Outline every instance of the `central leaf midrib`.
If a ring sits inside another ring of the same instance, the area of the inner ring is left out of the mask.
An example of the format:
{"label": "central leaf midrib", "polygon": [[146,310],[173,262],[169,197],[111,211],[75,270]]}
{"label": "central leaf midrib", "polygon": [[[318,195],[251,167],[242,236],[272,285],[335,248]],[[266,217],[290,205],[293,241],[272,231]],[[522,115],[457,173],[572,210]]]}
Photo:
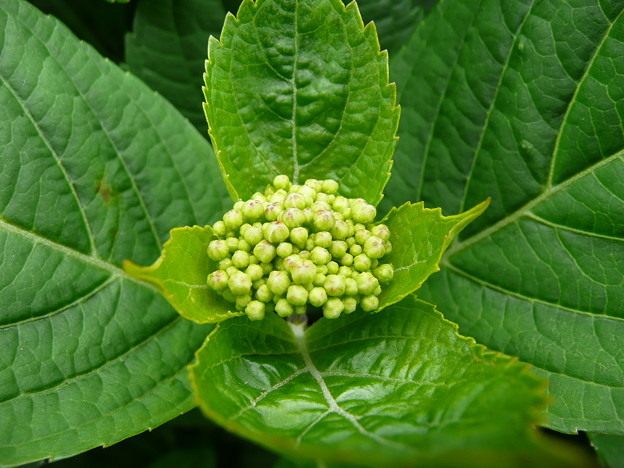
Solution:
{"label": "central leaf midrib", "polygon": [[296,124],[297,108],[297,85],[296,81],[298,57],[299,52],[298,47],[298,0],[295,0],[294,23],[295,30],[294,37],[294,41],[293,72],[291,82],[293,93],[293,101],[291,119],[292,130],[291,131],[292,152],[293,160],[293,184],[299,184],[299,172],[300,170],[298,158],[297,141],[297,137],[296,132],[297,128]]}

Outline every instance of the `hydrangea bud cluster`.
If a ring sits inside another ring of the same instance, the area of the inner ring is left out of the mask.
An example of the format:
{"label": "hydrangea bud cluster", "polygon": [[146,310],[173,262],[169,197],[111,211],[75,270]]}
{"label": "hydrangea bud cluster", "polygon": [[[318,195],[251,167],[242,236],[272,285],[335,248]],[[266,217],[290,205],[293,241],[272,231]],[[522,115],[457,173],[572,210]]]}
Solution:
{"label": "hydrangea bud cluster", "polygon": [[267,312],[275,311],[281,318],[303,313],[312,308],[322,309],[324,317],[333,318],[353,312],[358,306],[365,311],[378,309],[381,284],[390,282],[394,273],[392,265],[383,262],[383,257],[392,251],[388,226],[373,223],[376,213],[375,207],[360,199],[349,199],[338,195],[339,185],[336,181],[308,179],[303,185],[292,184],[287,175],[276,176],[264,193],[255,193],[250,200],[237,202],[213,227],[217,239],[211,241],[208,247],[208,257],[218,264],[218,269],[208,275],[207,284],[227,300],[235,304],[237,310],[244,311],[251,320],[261,320]]}

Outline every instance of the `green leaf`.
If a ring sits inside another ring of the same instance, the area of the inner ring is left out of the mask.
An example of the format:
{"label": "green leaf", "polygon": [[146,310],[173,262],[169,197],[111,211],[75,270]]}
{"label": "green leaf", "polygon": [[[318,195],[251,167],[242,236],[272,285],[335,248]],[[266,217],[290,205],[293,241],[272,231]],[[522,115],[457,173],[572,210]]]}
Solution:
{"label": "green leaf", "polygon": [[207,137],[207,125],[202,106],[202,90],[204,65],[209,35],[219,36],[227,10],[222,0],[140,0],[134,17],[133,32],[126,36],[126,59],[129,69],[154,89],[163,95]]}
{"label": "green leaf", "polygon": [[43,458],[62,458],[99,445],[108,445],[167,421],[193,406],[185,367],[211,327],[195,325],[181,318],[151,286],[128,277],[119,266],[125,257],[145,262],[155,257],[172,226],[212,222],[215,212],[220,212],[225,191],[209,145],[166,101],[74,37],[65,27],[21,0],[0,0],[0,183],[0,417],[0,465],[18,464]]}
{"label": "green leaf", "polygon": [[449,0],[438,5],[393,64],[394,78],[398,80],[403,117],[394,173],[398,175],[387,194],[395,203],[411,197],[454,214],[489,196],[493,200],[488,211],[460,235],[460,241],[448,250],[441,264],[443,271],[425,284],[418,295],[437,304],[449,319],[459,323],[461,331],[489,347],[521,358],[551,380],[549,389],[552,399],[547,426],[567,433],[582,430],[624,434],[624,308],[624,156],[624,67],[624,4],[613,1],[571,1],[543,0],[514,2]]}
{"label": "green leaf", "polygon": [[596,433],[590,433],[588,435],[593,446],[595,447],[602,464],[606,468],[616,468],[624,466],[624,438],[622,437]]}
{"label": "green leaf", "polygon": [[393,279],[383,290],[379,297],[381,308],[399,301],[419,288],[428,277],[439,270],[438,264],[443,254],[455,237],[470,223],[484,212],[489,204],[489,199],[462,214],[448,217],[442,216],[440,209],[425,209],[423,203],[411,204],[406,204],[397,209],[392,209],[386,219],[382,220],[389,228],[392,234],[391,241],[393,245],[393,250],[383,261],[393,265],[395,274]]}
{"label": "green leaf", "polygon": [[268,447],[291,456],[303,456],[322,461],[348,461],[371,466],[396,466],[403,463],[413,466],[456,466],[460,459],[462,466],[558,466],[557,459],[539,449],[529,437],[529,430],[544,403],[543,382],[529,372],[527,367],[506,356],[490,352],[470,339],[457,335],[456,326],[447,321],[430,305],[410,297],[375,315],[356,313],[335,321],[322,319],[305,331],[302,325],[292,325],[272,314],[255,325],[245,318],[237,318],[220,323],[197,354],[197,364],[191,367],[192,381],[200,406],[207,415],[226,428]]}
{"label": "green leaf", "polygon": [[216,237],[210,226],[202,227],[196,226],[191,227],[177,228],[172,230],[170,240],[164,245],[162,254],[152,266],[146,267],[141,267],[129,261],[124,262],[124,270],[131,276],[137,279],[154,285],[169,302],[182,316],[197,323],[214,323],[243,314],[230,311],[230,304],[206,284],[208,274],[218,269],[217,263],[210,259],[207,254],[207,247],[210,241]]}
{"label": "green leaf", "polygon": [[376,205],[388,180],[399,115],[395,102],[395,86],[388,83],[387,53],[380,52],[374,25],[364,27],[355,2],[346,7],[339,0],[244,0],[236,17],[227,16],[220,40],[211,39],[206,70],[205,107],[211,137],[233,198],[249,198],[255,191],[262,191],[275,175],[287,173],[295,183],[302,183],[309,178],[332,178],[340,182],[345,196],[363,198]]}

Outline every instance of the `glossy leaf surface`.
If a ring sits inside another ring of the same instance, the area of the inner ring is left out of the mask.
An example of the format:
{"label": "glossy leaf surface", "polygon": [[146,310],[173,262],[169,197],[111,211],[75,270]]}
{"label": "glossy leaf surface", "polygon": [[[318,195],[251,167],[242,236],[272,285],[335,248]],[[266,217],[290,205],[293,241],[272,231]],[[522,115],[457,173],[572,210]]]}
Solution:
{"label": "glossy leaf surface", "polygon": [[0,369],[0,464],[19,464],[38,459],[66,457],[99,445],[108,445],[169,420],[192,406],[185,368],[210,328],[197,326],[181,318],[154,289],[129,277],[118,267],[125,257],[145,262],[156,257],[172,226],[210,222],[214,212],[219,212],[225,191],[209,145],[166,101],[82,43],[54,19],[46,17],[24,1],[0,0],[0,125]]}
{"label": "glossy leaf surface", "polygon": [[233,197],[247,199],[256,191],[261,191],[277,174],[286,174],[297,184],[309,178],[323,179],[330,178],[339,181],[345,196],[363,198],[374,204],[378,203],[389,176],[399,111],[395,104],[395,87],[388,83],[387,53],[380,53],[374,25],[364,27],[355,2],[345,8],[340,0],[247,0],[242,3],[236,18],[228,16],[220,40],[211,39],[206,71],[205,108],[212,140]]}
{"label": "glossy leaf surface", "polygon": [[493,201],[488,211],[460,235],[460,242],[451,247],[442,263],[442,271],[423,286],[419,295],[439,306],[448,318],[460,324],[460,330],[491,348],[522,358],[550,380],[551,404],[547,426],[563,431],[591,430],[624,434],[624,261],[624,130],[622,124],[624,108],[624,4],[616,1],[456,1],[443,2],[417,30],[406,48],[393,62],[403,114],[393,180],[387,193],[393,201],[420,200],[454,214],[489,196]]}
{"label": "glossy leaf surface", "polygon": [[602,463],[605,468],[616,468],[624,466],[624,437],[596,433],[588,434],[592,445],[596,448],[597,453]]}
{"label": "glossy leaf surface", "polygon": [[456,335],[456,328],[429,305],[410,297],[374,315],[357,313],[332,321],[322,319],[306,331],[302,325],[292,325],[272,314],[257,324],[243,317],[220,323],[197,355],[198,363],[191,368],[193,382],[200,405],[206,414],[227,428],[275,450],[325,461],[347,461],[373,466],[405,463],[411,466],[456,466],[460,459],[463,466],[558,466],[557,459],[539,450],[528,437],[528,429],[535,421],[535,411],[544,404],[543,383],[529,372],[527,367],[506,356],[489,352],[469,339]]}

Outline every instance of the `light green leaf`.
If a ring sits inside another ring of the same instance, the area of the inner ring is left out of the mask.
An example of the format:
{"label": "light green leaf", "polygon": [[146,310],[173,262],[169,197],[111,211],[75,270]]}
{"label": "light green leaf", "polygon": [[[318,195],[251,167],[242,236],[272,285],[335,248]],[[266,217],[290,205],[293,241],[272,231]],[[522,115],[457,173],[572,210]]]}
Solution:
{"label": "light green leaf", "polygon": [[176,310],[183,316],[198,323],[214,323],[240,315],[242,313],[230,311],[231,305],[212,289],[208,287],[206,282],[208,274],[218,269],[217,263],[210,259],[207,254],[207,246],[212,239],[216,238],[210,226],[203,227],[196,226],[192,227],[177,228],[172,230],[170,240],[164,245],[162,254],[152,266],[146,267],[141,267],[129,261],[124,262],[124,270],[131,276],[137,279],[154,285]]}
{"label": "light green leaf", "polygon": [[192,381],[200,406],[207,415],[228,429],[282,453],[324,461],[347,461],[373,466],[456,466],[461,459],[461,466],[559,466],[557,459],[538,448],[529,436],[529,430],[544,402],[543,383],[514,359],[487,351],[472,340],[456,335],[456,328],[429,305],[410,297],[375,315],[356,313],[335,321],[321,319],[306,331],[303,325],[292,325],[272,314],[263,321],[255,324],[242,317],[220,323],[197,354],[197,364],[191,367]]}
{"label": "light green leaf", "polygon": [[399,115],[395,102],[395,86],[388,83],[387,54],[380,52],[374,25],[364,27],[355,2],[345,8],[340,0],[245,0],[236,17],[228,16],[219,41],[211,38],[206,73],[205,108],[213,143],[233,197],[249,198],[253,192],[262,191],[275,175],[287,173],[295,183],[302,183],[309,178],[332,178],[340,182],[345,197],[361,197],[377,205],[388,179]]}
{"label": "light green leaf", "polygon": [[109,445],[166,421],[193,407],[185,367],[211,327],[195,325],[181,318],[151,286],[128,277],[118,265],[127,257],[143,262],[155,258],[172,226],[211,222],[221,209],[225,191],[209,145],[166,101],[75,38],[65,27],[22,0],[0,0],[0,173],[0,379],[0,465],[18,464],[43,458],[62,458],[99,445]]}
{"label": "light green leaf", "polygon": [[486,201],[459,215],[447,217],[442,216],[440,209],[425,209],[423,203],[411,204],[406,204],[397,209],[392,209],[386,219],[382,220],[389,228],[392,235],[393,251],[383,261],[393,265],[395,274],[393,279],[383,290],[379,297],[381,308],[399,301],[419,288],[429,276],[439,270],[438,264],[443,254],[455,237],[470,223],[483,213],[489,204],[489,200]]}
{"label": "light green leaf", "polygon": [[624,434],[624,261],[624,66],[624,3],[613,1],[572,1],[542,0],[513,2],[448,0],[434,9],[393,64],[394,77],[399,83],[403,116],[394,174],[398,175],[387,195],[396,203],[410,197],[454,214],[489,196],[493,200],[488,211],[460,235],[460,242],[450,248],[441,264],[443,270],[424,285],[418,295],[435,303],[466,333],[492,348],[522,358],[551,380],[549,390],[552,398],[547,426],[566,432],[582,430]]}
{"label": "light green leaf", "polygon": [[219,36],[227,10],[222,0],[139,0],[134,19],[133,32],[126,36],[126,59],[129,69],[154,89],[163,95],[207,137],[207,125],[202,106],[202,91],[204,66],[209,35]]}
{"label": "light green leaf", "polygon": [[590,433],[588,435],[592,444],[596,449],[598,455],[602,463],[605,468],[618,468],[624,466],[624,438],[622,437],[596,433]]}

